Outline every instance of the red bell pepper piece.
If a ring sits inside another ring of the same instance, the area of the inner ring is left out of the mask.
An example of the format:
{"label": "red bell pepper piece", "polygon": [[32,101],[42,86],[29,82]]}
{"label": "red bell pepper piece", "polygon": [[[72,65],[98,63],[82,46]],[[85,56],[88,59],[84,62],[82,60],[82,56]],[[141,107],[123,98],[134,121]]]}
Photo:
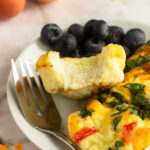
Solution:
{"label": "red bell pepper piece", "polygon": [[120,139],[126,143],[128,143],[130,141],[133,129],[134,129],[137,124],[137,122],[132,122],[132,123],[125,125],[124,124],[122,135],[122,139]]}
{"label": "red bell pepper piece", "polygon": [[81,140],[88,136],[97,132],[97,130],[94,126],[93,128],[84,128],[74,134],[73,138],[76,143],[80,142]]}

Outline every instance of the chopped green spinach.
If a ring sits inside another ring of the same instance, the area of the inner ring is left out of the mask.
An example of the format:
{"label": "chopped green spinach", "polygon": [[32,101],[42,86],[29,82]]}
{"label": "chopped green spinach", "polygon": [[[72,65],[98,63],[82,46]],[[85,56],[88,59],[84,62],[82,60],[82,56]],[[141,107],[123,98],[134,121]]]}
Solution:
{"label": "chopped green spinach", "polygon": [[141,55],[137,57],[137,58],[127,62],[126,67],[125,66],[124,72],[128,72],[135,68],[139,68],[138,67],[147,63],[150,62],[150,56],[143,56]]}
{"label": "chopped green spinach", "polygon": [[113,127],[115,131],[118,124],[121,120],[122,116],[117,116],[119,117],[114,118],[113,123]]}
{"label": "chopped green spinach", "polygon": [[93,110],[88,111],[86,108],[84,108],[80,111],[80,115],[82,118],[86,118],[86,117],[91,115],[93,111]]}
{"label": "chopped green spinach", "polygon": [[145,86],[145,85],[137,83],[127,83],[129,84],[125,85],[125,87],[129,88],[130,91],[132,96],[131,103],[136,106],[145,106],[150,103],[149,102],[149,101],[145,94],[144,90]]}
{"label": "chopped green spinach", "polygon": [[98,100],[103,104],[107,99],[108,92],[104,92],[106,93],[103,93],[98,96]]}
{"label": "chopped green spinach", "polygon": [[115,101],[107,102],[106,105],[110,107],[114,107],[120,104],[120,102],[113,100]]}
{"label": "chopped green spinach", "polygon": [[123,112],[127,110],[128,108],[128,106],[124,105],[118,105],[116,108],[117,111],[123,111]]}
{"label": "chopped green spinach", "polygon": [[123,141],[116,141],[115,143],[115,147],[118,148],[126,145],[125,144]]}
{"label": "chopped green spinach", "polygon": [[125,102],[123,103],[127,103],[129,102],[125,99],[124,95],[118,92],[113,92],[115,91],[111,92],[111,96],[115,97],[117,99],[122,103]]}
{"label": "chopped green spinach", "polygon": [[139,116],[139,108],[133,106],[129,106],[130,110],[131,108],[130,114],[136,115]]}
{"label": "chopped green spinach", "polygon": [[144,91],[145,85],[137,83],[129,83],[126,85],[125,86],[127,89],[128,87],[130,91],[132,96],[131,101],[132,104],[139,107],[138,109],[130,112],[131,113],[135,113],[139,115],[142,119],[146,118],[150,118],[150,101],[148,97],[146,96]]}
{"label": "chopped green spinach", "polygon": [[124,112],[126,112],[128,109],[128,107],[124,105],[118,105],[116,108],[117,112],[111,115],[111,117],[121,114]]}
{"label": "chopped green spinach", "polygon": [[144,84],[136,83],[129,83],[125,85],[124,86],[124,87],[129,88],[130,91],[132,95],[140,94],[144,94],[144,90],[145,86]]}
{"label": "chopped green spinach", "polygon": [[119,141],[119,140],[115,142],[114,148],[109,147],[108,150],[117,150],[121,147],[125,146],[125,143],[123,141]]}
{"label": "chopped green spinach", "polygon": [[148,98],[144,95],[140,94],[142,95],[138,94],[140,95],[135,95],[134,98],[133,96],[131,101],[133,105],[143,107],[144,105],[146,109],[146,107],[149,103],[149,102]]}

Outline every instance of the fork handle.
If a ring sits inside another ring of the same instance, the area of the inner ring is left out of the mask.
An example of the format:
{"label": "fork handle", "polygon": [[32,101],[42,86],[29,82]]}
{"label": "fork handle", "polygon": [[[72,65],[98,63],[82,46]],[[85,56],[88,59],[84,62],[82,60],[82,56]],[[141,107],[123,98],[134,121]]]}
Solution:
{"label": "fork handle", "polygon": [[64,143],[70,148],[72,149],[70,150],[80,150],[80,148],[69,138],[63,134],[55,130],[55,131],[46,130],[42,129],[38,129],[40,130],[51,135],[52,135],[63,142]]}

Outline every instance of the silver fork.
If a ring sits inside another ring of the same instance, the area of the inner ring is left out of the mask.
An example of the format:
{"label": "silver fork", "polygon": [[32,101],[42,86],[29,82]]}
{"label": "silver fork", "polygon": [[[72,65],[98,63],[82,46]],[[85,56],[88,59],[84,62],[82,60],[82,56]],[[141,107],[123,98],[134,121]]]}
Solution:
{"label": "silver fork", "polygon": [[21,60],[19,60],[18,67],[17,66],[12,58],[11,62],[13,75],[16,91],[18,97],[18,101],[20,105],[23,115],[29,124],[33,127],[39,130],[54,136],[55,137],[63,142],[69,147],[73,150],[80,150],[66,135],[62,134],[59,130],[61,122],[61,119],[57,109],[53,100],[50,94],[46,93],[41,84],[39,77],[36,72],[27,60],[24,64]]}

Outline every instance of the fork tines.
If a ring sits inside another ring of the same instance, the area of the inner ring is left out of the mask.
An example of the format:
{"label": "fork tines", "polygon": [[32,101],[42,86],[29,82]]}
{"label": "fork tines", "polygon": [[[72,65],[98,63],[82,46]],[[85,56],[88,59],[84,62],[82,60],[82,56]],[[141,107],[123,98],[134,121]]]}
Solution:
{"label": "fork tines", "polygon": [[[43,87],[42,86],[40,82],[40,80],[32,64],[32,68],[31,65],[28,60],[23,62],[20,58],[19,61],[18,65],[16,65],[14,60],[12,59],[11,61],[13,76],[16,89],[17,89],[17,84],[20,80],[20,83],[23,93],[24,94],[27,105],[30,107],[31,102],[30,101],[27,91],[25,81],[24,79],[26,76],[28,84],[34,100],[36,106],[38,110],[38,115],[42,117],[43,115],[44,117],[44,112],[40,106],[35,90],[33,86],[33,84],[31,78],[35,78],[34,79],[39,90],[42,98],[45,104],[49,103],[48,102],[45,96]],[[17,95],[18,95],[18,91],[16,90],[17,91]],[[19,96],[18,97],[19,99]]]}

